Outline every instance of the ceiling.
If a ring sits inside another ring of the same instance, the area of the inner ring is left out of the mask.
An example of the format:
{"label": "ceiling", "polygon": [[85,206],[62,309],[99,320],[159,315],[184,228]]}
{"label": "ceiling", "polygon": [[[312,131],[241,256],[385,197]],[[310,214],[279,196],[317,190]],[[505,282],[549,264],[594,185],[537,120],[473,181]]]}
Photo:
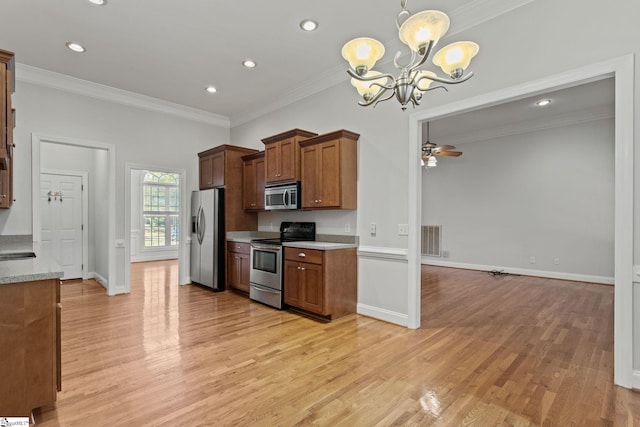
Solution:
{"label": "ceiling", "polygon": [[[400,8],[400,1],[377,1],[374,8],[369,0],[276,0],[272,1],[152,0],[107,0],[106,6],[95,6],[87,0],[3,0],[0,9],[4,18],[0,31],[0,48],[15,52],[18,63],[201,110],[228,118],[240,117],[297,94],[309,94],[348,79],[340,50],[345,42],[357,36],[371,36],[387,45],[387,53],[383,59],[388,62],[401,46],[397,39],[395,17]],[[411,12],[427,9],[438,9],[448,13],[452,21],[449,36],[520,6],[533,0],[419,0],[407,2]],[[320,25],[315,32],[303,32],[298,25],[305,18],[316,20]],[[81,43],[88,50],[81,54],[70,51],[64,44],[69,41]],[[243,68],[242,61],[249,58],[259,64],[253,69]],[[215,85],[219,92],[210,95],[204,90],[207,85]]]}
{"label": "ceiling", "polygon": [[[431,142],[440,145],[450,144],[456,145],[527,132],[607,117],[613,117],[615,113],[614,78],[607,78],[532,96],[480,109],[433,120],[429,127],[429,138]],[[537,106],[536,101],[547,99],[552,102],[544,107]],[[426,121],[423,125],[423,140],[427,139]]]}

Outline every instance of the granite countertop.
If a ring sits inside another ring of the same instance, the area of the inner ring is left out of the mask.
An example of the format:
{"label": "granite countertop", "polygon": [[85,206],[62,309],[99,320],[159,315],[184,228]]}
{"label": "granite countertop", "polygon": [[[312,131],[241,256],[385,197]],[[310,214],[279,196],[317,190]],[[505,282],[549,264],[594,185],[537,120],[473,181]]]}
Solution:
{"label": "granite countertop", "polygon": [[32,242],[31,236],[0,236],[0,253],[7,254],[18,252],[34,252],[37,257],[17,260],[0,261],[0,284],[18,283],[57,278],[63,277],[63,272],[59,265],[52,259],[44,254],[39,244]]}

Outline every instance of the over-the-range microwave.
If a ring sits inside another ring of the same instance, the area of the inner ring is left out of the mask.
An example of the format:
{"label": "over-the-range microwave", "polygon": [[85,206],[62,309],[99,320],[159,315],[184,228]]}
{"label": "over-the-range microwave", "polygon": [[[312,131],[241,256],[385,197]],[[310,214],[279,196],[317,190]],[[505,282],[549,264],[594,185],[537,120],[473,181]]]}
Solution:
{"label": "over-the-range microwave", "polygon": [[300,182],[290,182],[292,183],[278,184],[270,184],[265,187],[265,210],[292,210],[299,209],[300,205]]}

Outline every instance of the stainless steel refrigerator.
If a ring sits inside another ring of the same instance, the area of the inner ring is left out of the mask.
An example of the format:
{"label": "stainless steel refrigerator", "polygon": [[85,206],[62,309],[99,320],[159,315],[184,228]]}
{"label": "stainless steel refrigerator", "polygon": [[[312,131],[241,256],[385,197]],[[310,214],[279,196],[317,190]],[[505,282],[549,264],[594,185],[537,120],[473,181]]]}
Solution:
{"label": "stainless steel refrigerator", "polygon": [[192,222],[191,231],[191,281],[210,288],[216,291],[224,291],[224,189],[211,189],[192,192],[191,207]]}

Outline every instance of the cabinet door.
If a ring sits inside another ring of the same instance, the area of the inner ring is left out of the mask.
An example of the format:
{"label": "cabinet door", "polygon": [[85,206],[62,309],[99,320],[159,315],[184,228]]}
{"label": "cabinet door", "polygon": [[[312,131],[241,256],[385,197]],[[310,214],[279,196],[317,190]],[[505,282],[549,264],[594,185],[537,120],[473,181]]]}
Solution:
{"label": "cabinet door", "polygon": [[243,164],[243,208],[246,210],[253,210],[257,208],[256,202],[257,198],[256,189],[257,189],[256,178],[256,162],[253,160],[246,160]]}
{"label": "cabinet door", "polygon": [[340,165],[340,152],[339,141],[329,141],[319,145],[319,163],[318,172],[319,176],[318,183],[318,206],[323,207],[340,207],[340,192],[341,188],[340,183],[341,176]]}
{"label": "cabinet door", "polygon": [[265,156],[266,182],[275,182],[279,181],[280,167],[280,147],[279,143],[273,143],[265,146]]}
{"label": "cabinet door", "polygon": [[292,181],[296,179],[295,149],[297,143],[294,138],[289,138],[280,142],[280,172],[279,181]]}
{"label": "cabinet door", "polygon": [[225,186],[225,155],[224,151],[219,153],[213,154],[212,159],[212,173],[211,171],[212,179],[212,186],[214,187]]}
{"label": "cabinet door", "polygon": [[239,273],[237,285],[237,289],[249,293],[250,289],[250,278],[249,280],[250,272],[250,256],[246,254],[238,254],[238,263]]}
{"label": "cabinet door", "polygon": [[302,295],[302,301],[301,308],[302,308],[315,313],[325,315],[324,302],[324,294],[323,269],[322,265],[304,263],[300,263],[302,282],[301,280]]}
{"label": "cabinet door", "polygon": [[213,183],[212,180],[212,156],[206,156],[199,159],[199,181],[201,190],[212,188]]}
{"label": "cabinet door", "polygon": [[261,210],[265,210],[265,158],[255,159],[255,185],[256,183],[255,192],[256,196],[255,197],[256,209]]}
{"label": "cabinet door", "polygon": [[301,291],[302,291],[300,283],[301,271],[299,264],[293,261],[285,261],[284,266],[284,302],[289,305],[302,308],[301,305]]}
{"label": "cabinet door", "polygon": [[318,206],[318,192],[319,172],[318,165],[319,161],[318,148],[316,145],[303,148],[301,156],[301,184],[302,208],[314,208]]}

